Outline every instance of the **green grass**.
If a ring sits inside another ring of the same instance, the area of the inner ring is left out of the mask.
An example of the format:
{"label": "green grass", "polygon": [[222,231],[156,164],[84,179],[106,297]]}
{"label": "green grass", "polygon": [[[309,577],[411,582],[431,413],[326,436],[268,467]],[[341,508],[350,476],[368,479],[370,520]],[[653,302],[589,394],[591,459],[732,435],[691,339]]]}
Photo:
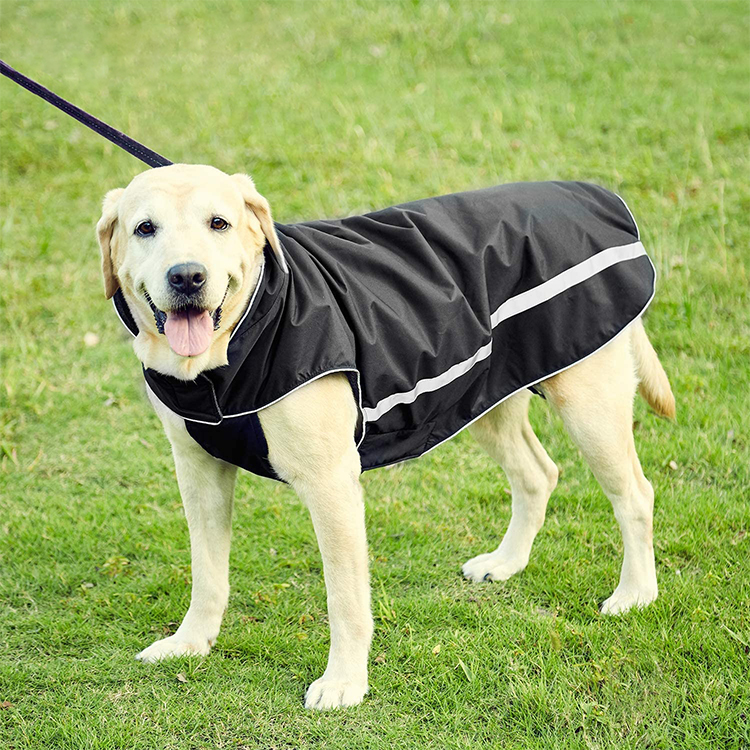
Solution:
{"label": "green grass", "polygon": [[[616,585],[623,548],[610,506],[545,404],[535,399],[532,421],[563,473],[526,572],[503,584],[472,585],[458,576],[461,562],[496,545],[510,514],[507,482],[465,434],[418,462],[365,475],[376,630],[371,659],[371,694],[356,709],[319,715],[302,709],[303,689],[323,670],[328,637],[320,559],[306,511],[286,487],[245,475],[237,490],[230,605],[218,643],[210,657],[145,667],[132,659],[137,651],[175,628],[189,601],[189,544],[166,439],[144,398],[138,363],[102,289],[93,231],[102,195],[141,171],[138,162],[6,80],[0,81],[2,375],[0,453],[0,747],[7,748],[618,748],[746,748],[750,746],[750,510],[748,505],[750,420],[748,5],[743,2],[223,2],[2,2],[1,58],[172,159],[251,172],[281,221],[347,214],[419,197],[514,180],[581,179],[599,182],[626,196],[659,270],[658,293],[646,325],[674,386],[680,416],[676,425],[658,420],[638,403],[635,429],[641,460],[656,489],[655,534],[660,597],[652,607],[617,618],[601,618],[596,607]],[[101,339],[93,348],[83,344],[88,331]]]}

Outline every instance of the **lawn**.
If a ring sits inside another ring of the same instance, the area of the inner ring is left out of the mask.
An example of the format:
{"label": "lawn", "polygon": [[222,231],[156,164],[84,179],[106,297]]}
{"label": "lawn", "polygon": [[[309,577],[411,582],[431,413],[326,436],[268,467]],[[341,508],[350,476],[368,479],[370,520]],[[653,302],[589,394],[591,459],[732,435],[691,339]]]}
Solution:
{"label": "lawn", "polygon": [[286,486],[244,474],[238,483],[229,609],[212,655],[144,667],[132,657],[154,639],[174,631],[189,602],[189,546],[167,441],[145,400],[138,362],[102,288],[94,227],[104,191],[127,183],[144,165],[5,79],[0,80],[2,369],[0,450],[0,748],[163,748],[750,748],[750,226],[750,21],[747,2],[311,2],[70,2],[2,0],[0,58],[173,160],[251,172],[281,221],[350,214],[424,196],[519,180],[577,179],[602,183],[627,199],[660,275],[646,325],[678,398],[678,422],[662,421],[637,402],[635,430],[641,461],[656,490],[655,539],[660,598],[648,609],[606,619],[596,609],[616,585],[623,547],[610,505],[545,403],[535,398],[531,421],[563,473],[526,571],[505,583],[470,584],[459,575],[461,562],[495,547],[510,517],[509,488],[503,475],[465,434],[418,461],[364,475],[375,617],[370,695],[355,709],[315,714],[302,709],[303,690],[324,668],[328,636],[320,558],[306,510]]}

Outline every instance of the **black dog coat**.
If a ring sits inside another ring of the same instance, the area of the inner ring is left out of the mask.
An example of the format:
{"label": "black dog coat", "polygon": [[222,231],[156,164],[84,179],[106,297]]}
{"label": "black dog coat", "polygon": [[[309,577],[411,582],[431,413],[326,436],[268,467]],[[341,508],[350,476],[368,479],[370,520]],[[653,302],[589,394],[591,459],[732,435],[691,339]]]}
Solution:
{"label": "black dog coat", "polygon": [[[144,368],[145,381],[160,401],[184,419],[190,435],[212,455],[260,475],[275,478],[257,412],[314,379],[333,372],[347,372],[361,416],[355,437],[364,470],[420,456],[457,433],[507,397],[583,360],[609,342],[644,311],[653,296],[655,271],[643,248],[635,222],[621,198],[599,187],[582,183],[549,182],[512,184],[417,201],[346,219],[275,225],[290,271],[286,274],[267,250],[260,281],[228,344],[228,365],[208,371],[188,383]],[[135,336],[138,331],[120,290],[114,303],[124,323]]]}

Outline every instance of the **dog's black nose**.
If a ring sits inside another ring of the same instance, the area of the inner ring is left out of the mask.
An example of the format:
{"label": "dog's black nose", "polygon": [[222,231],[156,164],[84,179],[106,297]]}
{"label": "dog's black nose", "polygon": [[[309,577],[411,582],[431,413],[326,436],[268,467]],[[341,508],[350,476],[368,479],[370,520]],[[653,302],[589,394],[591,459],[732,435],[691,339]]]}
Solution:
{"label": "dog's black nose", "polygon": [[202,264],[196,263],[186,263],[176,265],[170,268],[167,273],[167,280],[172,289],[182,294],[189,295],[193,294],[199,291],[205,283],[207,274],[207,269]]}

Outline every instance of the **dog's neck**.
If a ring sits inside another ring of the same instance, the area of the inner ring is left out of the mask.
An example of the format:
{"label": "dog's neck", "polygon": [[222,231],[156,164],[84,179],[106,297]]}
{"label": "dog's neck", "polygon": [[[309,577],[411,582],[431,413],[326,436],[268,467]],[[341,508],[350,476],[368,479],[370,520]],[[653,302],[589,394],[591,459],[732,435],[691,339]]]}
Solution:
{"label": "dog's neck", "polygon": [[143,313],[133,305],[128,305],[140,331],[132,344],[136,355],[145,367],[180,380],[188,381],[195,380],[202,372],[226,365],[228,361],[228,347],[232,332],[240,321],[260,280],[263,264],[259,263],[245,277],[242,288],[223,309],[222,320],[219,330],[215,331],[210,345],[204,353],[193,357],[180,356],[170,348],[165,336],[157,332],[153,319],[144,319]]}

